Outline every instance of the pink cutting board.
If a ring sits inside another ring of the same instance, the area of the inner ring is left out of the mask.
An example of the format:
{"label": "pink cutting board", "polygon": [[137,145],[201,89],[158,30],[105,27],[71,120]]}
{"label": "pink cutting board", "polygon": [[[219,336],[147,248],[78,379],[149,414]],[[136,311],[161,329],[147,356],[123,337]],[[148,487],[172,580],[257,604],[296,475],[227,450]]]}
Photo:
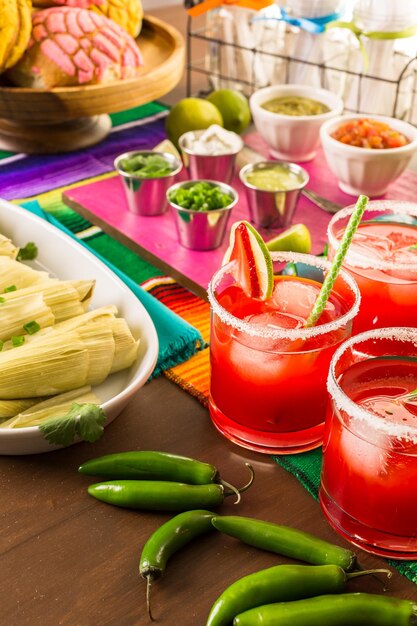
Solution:
{"label": "pink cutting board", "polygon": [[[128,211],[120,179],[116,176],[76,187],[63,193],[63,201],[94,224],[186,287],[201,297],[206,297],[206,288],[214,272],[220,267],[228,242],[227,235],[222,246],[212,251],[191,251],[179,245],[172,215],[169,211],[162,216],[150,217],[136,216]],[[355,202],[356,198],[342,192],[338,187],[336,179],[327,166],[323,153],[320,149],[315,159],[303,165],[310,174],[309,189],[336,203],[346,206]],[[292,223],[304,223],[310,230],[313,242],[312,254],[322,253],[326,240],[326,229],[331,216],[301,195]],[[384,197],[391,199],[417,200],[417,175],[407,170],[390,189]],[[237,175],[231,183],[239,193],[239,200],[230,217],[229,226],[235,221],[242,219],[250,220],[244,190]],[[256,133],[244,137],[247,143],[268,158],[268,148]],[[279,233],[280,229],[258,229],[266,240]]]}

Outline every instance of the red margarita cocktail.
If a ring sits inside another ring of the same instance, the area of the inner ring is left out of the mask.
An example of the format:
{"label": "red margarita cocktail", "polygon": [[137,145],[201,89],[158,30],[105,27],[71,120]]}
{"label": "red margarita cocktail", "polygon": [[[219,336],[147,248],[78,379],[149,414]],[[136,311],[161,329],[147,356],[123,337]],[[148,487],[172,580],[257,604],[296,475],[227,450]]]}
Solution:
{"label": "red margarita cocktail", "polygon": [[[381,327],[402,326],[413,327],[417,325],[417,204],[399,201],[370,201],[351,243],[343,264],[344,269],[348,270],[356,280],[362,296],[360,311],[354,322],[354,333]],[[328,230],[329,258],[333,257],[354,207],[347,207],[336,214],[330,222]]]}
{"label": "red margarita cocktail", "polygon": [[[209,406],[212,420],[218,429],[231,440],[247,448],[266,453],[295,453],[321,446],[327,400],[326,381],[331,358],[337,346],[350,336],[353,319],[358,310],[360,296],[355,282],[347,272],[342,271],[337,278],[326,306],[316,326],[306,329],[305,322],[318,296],[329,262],[310,255],[280,252],[272,253],[274,280],[272,296],[265,300],[248,296],[234,278],[233,261],[220,269],[214,276],[209,286],[208,293],[211,309],[211,331],[210,348],[211,376]],[[297,268],[298,276],[288,274],[290,268]]]}
{"label": "red margarita cocktail", "polygon": [[328,385],[331,401],[328,412],[323,447],[323,461],[320,491],[320,501],[323,511],[334,528],[347,539],[366,550],[383,556],[402,559],[417,559],[417,328],[388,328],[371,331],[352,337],[337,350],[332,360],[329,374]]}

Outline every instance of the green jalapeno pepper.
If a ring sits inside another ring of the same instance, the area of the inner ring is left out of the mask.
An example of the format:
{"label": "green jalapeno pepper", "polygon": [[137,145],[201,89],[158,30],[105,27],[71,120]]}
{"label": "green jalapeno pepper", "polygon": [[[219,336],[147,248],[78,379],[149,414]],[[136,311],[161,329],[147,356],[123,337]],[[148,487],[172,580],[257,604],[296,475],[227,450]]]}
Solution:
{"label": "green jalapeno pepper", "polygon": [[88,487],[88,493],[99,500],[117,506],[127,508],[166,511],[185,511],[203,507],[209,508],[219,506],[223,501],[225,497],[235,494],[238,496],[236,503],[240,501],[240,493],[248,488],[253,480],[253,474],[248,484],[238,490],[234,488],[229,491],[221,484],[212,483],[203,485],[192,485],[176,482],[163,481],[119,480],[109,481],[93,484]]}
{"label": "green jalapeno pepper", "polygon": [[109,479],[132,479],[163,480],[200,485],[209,483],[220,482],[218,470],[212,465],[189,458],[163,452],[147,451],[131,451],[107,455],[89,460],[82,464],[77,471],[83,474],[97,476]]}
{"label": "green jalapeno pepper", "polygon": [[417,605],[412,602],[391,597],[362,593],[352,593],[350,594],[326,595],[290,602],[270,604],[246,611],[236,616],[233,621],[233,626],[362,626],[411,626],[417,624]]}
{"label": "green jalapeno pepper", "polygon": [[228,587],[218,598],[211,609],[206,626],[229,626],[236,615],[253,608],[275,602],[291,601],[327,593],[341,593],[349,579],[368,574],[373,574],[377,571],[390,574],[389,570],[373,570],[351,573],[347,573],[337,565],[289,565],[279,565],[250,574],[238,580]]}
{"label": "green jalapeno pepper", "polygon": [[139,574],[146,579],[147,585],[147,594],[146,592],[148,614],[153,620],[150,605],[150,583],[161,577],[165,569],[168,561],[172,555],[196,537],[202,534],[214,530],[210,520],[216,515],[214,513],[206,510],[192,510],[177,515],[165,523],[156,530],[147,541],[142,551],[139,564]]}
{"label": "green jalapeno pepper", "polygon": [[215,528],[224,533],[232,536],[250,545],[315,565],[323,565],[330,564],[337,565],[346,571],[352,571],[356,565],[356,556],[354,552],[322,540],[308,533],[289,527],[251,518],[236,516],[217,516],[211,521]]}

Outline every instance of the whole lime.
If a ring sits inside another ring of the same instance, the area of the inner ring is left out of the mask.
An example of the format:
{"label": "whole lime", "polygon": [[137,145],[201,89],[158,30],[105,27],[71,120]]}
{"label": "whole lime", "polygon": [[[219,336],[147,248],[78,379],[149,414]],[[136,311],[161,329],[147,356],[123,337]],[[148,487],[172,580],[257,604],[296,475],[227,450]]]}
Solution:
{"label": "whole lime", "polygon": [[207,96],[207,100],[216,106],[222,114],[224,126],[227,130],[240,134],[246,129],[250,122],[251,116],[248,100],[242,93],[236,90],[228,89],[218,89]]}
{"label": "whole lime", "polygon": [[213,124],[223,126],[223,119],[221,113],[215,105],[204,99],[192,97],[180,100],[170,111],[166,119],[165,127],[168,138],[178,147],[178,139],[183,133],[194,130],[206,129]]}

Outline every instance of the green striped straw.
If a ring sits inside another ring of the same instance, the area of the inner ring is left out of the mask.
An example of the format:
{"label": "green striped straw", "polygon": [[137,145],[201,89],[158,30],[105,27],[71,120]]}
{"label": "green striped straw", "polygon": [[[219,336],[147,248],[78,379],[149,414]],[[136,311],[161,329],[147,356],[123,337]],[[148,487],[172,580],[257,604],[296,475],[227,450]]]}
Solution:
{"label": "green striped straw", "polygon": [[361,195],[358,199],[346,228],[342,239],[330,268],[327,273],[317,299],[311,312],[306,321],[305,327],[311,327],[315,325],[323,312],[337,277],[339,273],[344,259],[352,239],[356,231],[369,200],[367,196]]}

